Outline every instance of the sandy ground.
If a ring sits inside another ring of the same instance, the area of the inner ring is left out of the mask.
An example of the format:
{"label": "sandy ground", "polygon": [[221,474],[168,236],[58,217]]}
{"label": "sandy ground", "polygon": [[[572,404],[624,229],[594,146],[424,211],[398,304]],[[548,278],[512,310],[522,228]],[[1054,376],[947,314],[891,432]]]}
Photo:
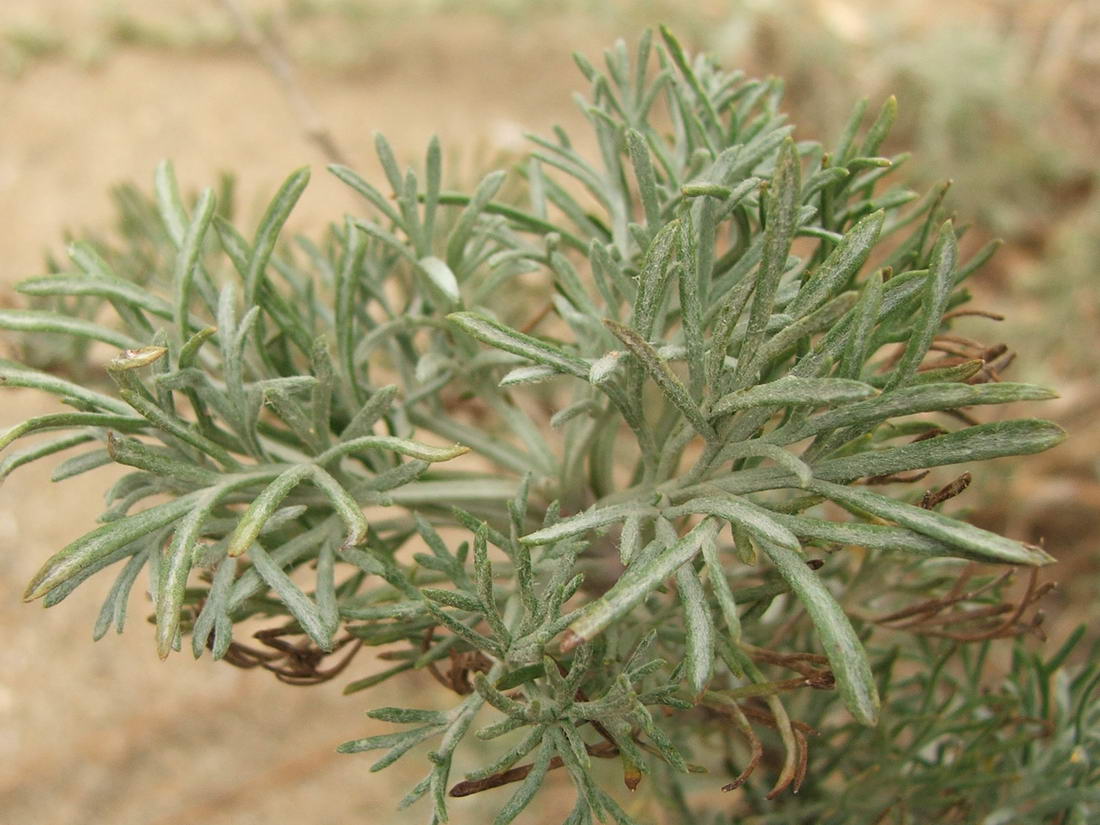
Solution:
{"label": "sandy ground", "polygon": [[[378,776],[367,774],[368,757],[339,757],[335,744],[384,729],[361,716],[364,708],[395,701],[415,683],[396,680],[370,699],[340,696],[340,682],[304,690],[283,686],[268,676],[177,656],[158,662],[137,596],[127,633],[91,644],[91,628],[110,581],[93,580],[52,611],[22,604],[17,596],[43,559],[86,530],[100,510],[103,473],[51,485],[47,462],[19,470],[0,490],[0,623],[3,645],[0,673],[0,822],[21,825],[139,825],[408,822],[427,816],[397,814],[393,802],[423,768],[419,761]],[[0,278],[4,287],[40,272],[42,252],[57,245],[66,227],[102,226],[109,217],[108,186],[124,179],[150,179],[156,161],[169,156],[186,186],[213,184],[219,169],[234,169],[251,215],[291,169],[311,163],[315,178],[300,205],[296,226],[308,228],[357,205],[325,172],[317,150],[302,138],[276,85],[248,54],[199,56],[128,47],[91,69],[75,61],[44,61],[17,79],[0,76]],[[369,137],[378,129],[400,147],[422,147],[433,133],[466,152],[514,148],[524,129],[546,133],[552,124],[578,121],[569,98],[578,78],[567,56],[573,48],[595,53],[606,43],[603,32],[575,27],[527,29],[486,20],[461,20],[420,32],[407,28],[386,49],[397,62],[377,61],[338,75],[303,75],[305,85],[359,169],[377,177]],[[55,408],[49,400],[30,392],[7,390],[0,399],[0,428]],[[56,14],[91,15],[92,0],[6,0],[0,18],[44,6]],[[480,805],[455,806],[453,822],[483,822]],[[364,655],[349,673],[355,679],[376,669]]]}

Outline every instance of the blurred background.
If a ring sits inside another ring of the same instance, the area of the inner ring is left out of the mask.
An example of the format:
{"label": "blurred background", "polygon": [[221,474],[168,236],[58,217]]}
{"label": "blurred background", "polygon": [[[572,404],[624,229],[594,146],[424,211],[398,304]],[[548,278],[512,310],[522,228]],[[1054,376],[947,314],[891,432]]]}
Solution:
{"label": "blurred background", "polygon": [[[384,132],[406,162],[417,162],[432,133],[440,135],[458,173],[508,161],[524,149],[523,133],[584,127],[570,94],[583,86],[569,53],[579,50],[594,60],[619,36],[631,43],[645,26],[666,22],[692,50],[708,49],[725,67],[787,78],[788,110],[801,138],[832,141],[861,95],[875,107],[891,92],[899,97],[900,120],[885,154],[911,149],[907,173],[916,189],[951,178],[950,203],[971,227],[965,242],[973,247],[999,235],[1006,245],[974,283],[975,306],[1007,317],[1003,322],[967,319],[960,332],[1019,352],[1006,377],[1056,386],[1063,397],[1037,411],[1068,428],[1071,440],[1049,454],[979,468],[967,497],[974,521],[1019,538],[1043,542],[1062,562],[1043,576],[1062,585],[1046,603],[1048,633],[1056,644],[1077,624],[1099,619],[1097,536],[1100,532],[1100,170],[1100,5],[1090,0],[924,0],[707,0],[691,3],[656,0],[256,0],[239,4],[293,62],[303,91],[353,166],[374,181],[382,177],[370,145],[373,132]],[[102,474],[49,485],[49,461],[19,470],[0,492],[0,823],[136,825],[416,822],[424,812],[397,813],[393,806],[422,770],[414,761],[371,776],[366,758],[336,755],[336,743],[382,730],[361,712],[424,685],[395,678],[370,705],[340,694],[341,680],[305,690],[276,683],[269,675],[177,656],[162,664],[141,621],[93,646],[90,632],[109,581],[92,581],[53,611],[20,603],[21,588],[44,558],[86,530],[100,510]],[[172,158],[183,185],[198,190],[229,169],[236,175],[242,225],[249,226],[289,170],[310,163],[316,174],[292,222],[305,233],[358,206],[323,170],[324,156],[306,136],[292,106],[222,2],[185,0],[3,0],[0,20],[0,304],[19,303],[10,285],[43,272],[46,254],[63,252],[66,233],[109,234],[116,217],[110,188],[128,180],[149,188],[157,160]],[[3,391],[0,427],[46,411],[51,403],[26,390]],[[486,821],[476,798],[452,810],[457,824]],[[358,657],[348,681],[377,669],[366,657]],[[551,801],[519,821],[552,820]]]}

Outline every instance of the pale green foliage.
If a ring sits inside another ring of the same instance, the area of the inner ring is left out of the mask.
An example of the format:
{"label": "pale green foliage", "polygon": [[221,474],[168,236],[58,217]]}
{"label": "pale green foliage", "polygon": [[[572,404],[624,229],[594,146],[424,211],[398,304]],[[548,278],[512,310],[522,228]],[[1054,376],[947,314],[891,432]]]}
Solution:
{"label": "pale green foliage", "polygon": [[[527,756],[532,763],[495,821],[507,823],[529,803],[549,770],[564,766],[578,792],[570,823],[631,819],[598,780],[592,757],[618,757],[630,788],[647,772],[677,807],[683,773],[723,767],[699,749],[703,713],[727,718],[756,744],[747,713],[775,728],[785,755],[774,793],[803,780],[806,738],[759,663],[786,661],[761,616],[779,596],[797,645],[816,646],[814,686],[835,687],[851,720],[873,727],[889,662],[867,645],[868,615],[844,596],[845,561],[829,561],[826,580],[806,547],[858,546],[885,566],[891,554],[911,555],[914,574],[952,558],[1036,566],[1052,561],[1044,551],[853,483],[920,469],[1041,451],[1064,435],[1050,422],[1029,419],[960,426],[957,415],[896,421],[900,417],[1053,396],[1041,387],[966,383],[982,364],[937,363],[929,354],[949,310],[967,299],[962,284],[987,255],[960,262],[956,229],[938,213],[939,198],[881,186],[895,162],[876,153],[895,115],[891,99],[866,129],[859,114],[833,149],[795,140],[779,109],[780,85],[722,72],[665,34],[661,49],[646,35],[634,56],[620,43],[608,52],[606,73],[577,58],[593,94],[583,105],[594,132],[599,161],[589,161],[563,133],[544,139],[518,171],[527,181],[527,204],[500,201],[505,172],[489,173],[470,196],[442,190],[441,147],[433,140],[422,173],[401,169],[384,138],[376,143],[389,191],[379,190],[348,168],[330,170],[373,206],[373,218],[347,217],[318,244],[277,242],[310,173],[288,177],[249,239],[234,228],[207,189],[189,209],[167,164],[156,173],[156,214],[173,252],[147,283],[129,281],[86,245],[72,248],[72,269],[21,286],[36,296],[84,296],[114,307],[117,325],[68,311],[1,310],[0,327],[102,342],[125,351],[107,366],[117,388],[112,395],[10,362],[0,366],[4,382],[51,392],[77,411],[34,418],[0,438],[2,444],[43,429],[69,432],[5,459],[0,472],[83,443],[88,448],[57,469],[60,479],[112,462],[135,468],[109,490],[103,524],[47,560],[26,593],[54,605],[99,570],[124,562],[95,632],[123,624],[130,590],[147,567],[161,657],[190,633],[195,656],[243,657],[234,625],[256,616],[284,617],[286,635],[305,635],[319,656],[349,645],[387,645],[392,668],[348,686],[353,692],[399,673],[450,664],[456,703],[442,710],[380,708],[371,716],[411,727],[343,744],[343,752],[385,749],[376,771],[422,742],[431,742],[430,772],[404,802],[431,795],[435,821],[446,820],[446,798],[482,790]],[[503,752],[452,788],[451,762],[481,713],[477,739],[507,738]]]}

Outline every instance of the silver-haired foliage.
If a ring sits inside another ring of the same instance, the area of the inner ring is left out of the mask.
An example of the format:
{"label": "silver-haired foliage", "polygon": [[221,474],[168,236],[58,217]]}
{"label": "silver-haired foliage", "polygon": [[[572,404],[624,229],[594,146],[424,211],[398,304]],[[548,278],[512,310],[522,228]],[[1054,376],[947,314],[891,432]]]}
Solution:
{"label": "silver-haired foliage", "polygon": [[[862,103],[834,147],[799,139],[780,108],[781,84],[724,72],[663,36],[608,50],[605,70],[576,58],[592,92],[580,105],[592,131],[577,145],[560,129],[511,170],[491,172],[468,194],[445,190],[441,146],[432,140],[421,169],[402,169],[385,138],[375,140],[386,182],[382,190],[341,165],[328,170],[363,197],[365,215],[346,217],[316,243],[282,232],[311,175],[306,168],[291,174],[247,237],[212,190],[184,199],[168,163],[157,170],[153,200],[127,193],[132,228],[147,241],[139,269],[95,242],[74,243],[69,262],[18,287],[39,309],[0,309],[0,326],[36,336],[72,336],[117,350],[102,385],[4,361],[3,383],[46,391],[68,407],[13,427],[0,444],[45,431],[61,432],[3,460],[3,476],[30,461],[77,447],[53,472],[56,482],[111,464],[130,468],[109,488],[100,524],[46,561],[25,592],[52,607],[98,573],[116,576],[93,635],[121,627],[143,570],[162,658],[182,647],[307,684],[335,674],[365,645],[385,648],[352,692],[402,674],[429,673],[451,690],[421,693],[436,709],[377,708],[370,715],[398,727],[341,745],[342,752],[382,751],[377,771],[424,742],[428,773],[401,804],[429,796],[432,822],[447,821],[448,800],[510,784],[496,809],[502,825],[526,807],[550,772],[564,768],[577,793],[566,823],[631,822],[655,799],[691,822],[694,789],[744,788],[718,800],[777,822],[868,822],[899,799],[923,812],[934,798],[913,789],[949,784],[929,762],[939,740],[896,727],[896,718],[983,723],[991,755],[1012,739],[965,678],[949,688],[952,704],[927,705],[952,669],[930,670],[943,651],[935,631],[901,649],[887,613],[912,593],[945,592],[964,561],[1002,565],[1045,566],[1048,553],[955,519],[905,485],[912,472],[1046,450],[1064,438],[1058,426],[1036,418],[977,423],[981,406],[1052,398],[1047,388],[998,381],[991,360],[947,332],[991,246],[960,259],[960,228],[942,213],[943,186],[923,196],[888,181],[906,157],[881,154],[896,110],[892,98],[870,119]],[[1069,700],[1082,686],[1049,699],[1094,745],[1097,720]],[[245,644],[241,622],[274,618],[261,650]],[[809,724],[794,720],[795,709],[825,734],[807,773]],[[451,767],[462,745],[479,764],[459,782]],[[760,761],[778,777],[770,794],[748,775]],[[795,808],[767,801],[807,780]],[[1004,579],[969,572],[989,596]],[[1039,683],[1055,672],[1036,659]]]}

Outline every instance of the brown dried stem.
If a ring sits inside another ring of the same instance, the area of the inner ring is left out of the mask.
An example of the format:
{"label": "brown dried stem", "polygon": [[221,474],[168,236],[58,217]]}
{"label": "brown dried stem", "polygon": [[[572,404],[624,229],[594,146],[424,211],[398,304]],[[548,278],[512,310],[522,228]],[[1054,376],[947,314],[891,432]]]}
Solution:
{"label": "brown dried stem", "polygon": [[946,597],[927,600],[882,617],[872,618],[875,623],[897,630],[907,630],[918,634],[968,643],[1017,636],[1027,633],[1035,633],[1041,636],[1042,613],[1038,610],[1030,621],[1024,621],[1025,612],[1056,587],[1053,583],[1038,584],[1038,569],[1030,569],[1025,592],[1018,602],[998,602],[966,610],[961,606],[1006,583],[1015,571],[1009,570],[978,588],[971,590],[963,589],[973,573],[973,565],[962,574]]}
{"label": "brown dried stem", "polygon": [[[479,793],[519,781],[524,780],[533,768],[533,763],[527,763],[492,775],[481,779],[463,781],[456,784],[447,792],[450,797],[463,797]],[[618,755],[618,748],[603,741],[595,745],[585,744],[586,751],[591,756],[599,758],[612,758]],[[549,770],[561,768],[564,764],[562,757],[555,756],[550,760]]]}
{"label": "brown dried stem", "polygon": [[[283,627],[260,630],[253,636],[271,650],[264,650],[236,642],[231,642],[223,659],[228,663],[243,669],[260,667],[274,674],[279,681],[295,686],[310,686],[332,680],[342,673],[362,647],[362,642],[349,635],[336,641],[331,651],[324,651],[308,640],[294,644],[285,641],[279,637],[299,633],[296,629]],[[319,666],[327,659],[350,643],[353,643],[350,650],[332,667],[324,669]],[[207,644],[213,646],[213,638]]]}
{"label": "brown dried stem", "polygon": [[299,82],[293,62],[282,46],[262,31],[248,11],[238,0],[218,0],[232,18],[242,39],[256,52],[280,86],[296,118],[299,122],[308,140],[315,144],[329,162],[347,165],[347,156],[342,152],[320,114]]}

